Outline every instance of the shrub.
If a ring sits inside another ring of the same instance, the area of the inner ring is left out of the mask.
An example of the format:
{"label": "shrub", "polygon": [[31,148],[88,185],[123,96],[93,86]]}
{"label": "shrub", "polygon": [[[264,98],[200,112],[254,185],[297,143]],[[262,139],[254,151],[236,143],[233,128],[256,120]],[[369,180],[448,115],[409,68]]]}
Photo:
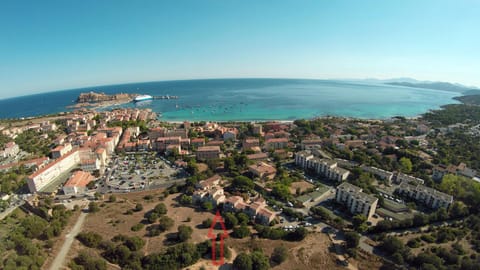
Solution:
{"label": "shrub", "polygon": [[276,264],[280,264],[286,260],[288,256],[288,249],[284,246],[278,246],[280,247],[275,247],[271,256],[271,260]]}
{"label": "shrub", "polygon": [[143,223],[139,223],[131,227],[131,230],[134,231],[139,231],[143,229],[144,228],[144,224]]}
{"label": "shrub", "polygon": [[103,240],[101,235],[98,234],[93,232],[80,232],[76,237],[81,243],[88,247],[95,248],[99,246],[99,245],[102,241]]}

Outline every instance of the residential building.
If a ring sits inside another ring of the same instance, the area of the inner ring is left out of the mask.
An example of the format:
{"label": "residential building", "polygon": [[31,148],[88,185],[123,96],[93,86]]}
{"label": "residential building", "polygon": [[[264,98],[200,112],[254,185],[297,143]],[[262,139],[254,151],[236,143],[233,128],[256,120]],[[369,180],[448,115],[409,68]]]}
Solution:
{"label": "residential building", "polygon": [[59,158],[72,150],[72,146],[70,143],[66,143],[63,145],[59,145],[53,149],[51,151],[52,158],[55,159]]}
{"label": "residential building", "polygon": [[219,146],[201,146],[203,147],[199,147],[196,152],[196,156],[197,160],[207,160],[216,159],[220,158],[221,151]]}
{"label": "residential building", "polygon": [[288,139],[286,138],[272,138],[265,141],[265,148],[269,150],[273,150],[286,148],[288,145]]}
{"label": "residential building", "polygon": [[368,194],[362,192],[361,188],[346,182],[345,182],[337,187],[335,199],[337,202],[342,204],[346,206],[352,214],[360,214],[365,215],[369,219],[375,212],[378,201],[378,198]]}
{"label": "residential building", "polygon": [[371,173],[382,180],[385,180],[390,186],[393,177],[393,173],[388,171],[387,171],[374,167],[362,165],[361,168],[363,171]]}
{"label": "residential building", "polygon": [[18,154],[20,150],[18,145],[13,141],[6,143],[3,150],[0,151],[0,156],[3,157],[9,157],[14,156]]}
{"label": "residential building", "polygon": [[274,166],[268,164],[263,162],[260,162],[249,166],[249,171],[254,175],[260,178],[265,179],[270,179],[270,180],[274,178],[277,170]]}
{"label": "residential building", "polygon": [[244,151],[255,147],[259,147],[260,146],[259,139],[257,138],[248,138],[244,140],[242,144],[242,147]]}
{"label": "residential building", "polygon": [[436,209],[441,207],[448,208],[453,202],[453,196],[444,193],[429,187],[422,185],[413,185],[406,182],[402,182],[397,188],[396,192],[401,195],[406,196],[418,202],[422,203],[431,208]]}
{"label": "residential building", "polygon": [[74,150],[56,160],[52,162],[28,176],[27,181],[28,186],[31,193],[35,193],[41,190],[49,184],[57,177],[63,173],[71,169],[77,165],[80,161],[80,156],[78,150]]}

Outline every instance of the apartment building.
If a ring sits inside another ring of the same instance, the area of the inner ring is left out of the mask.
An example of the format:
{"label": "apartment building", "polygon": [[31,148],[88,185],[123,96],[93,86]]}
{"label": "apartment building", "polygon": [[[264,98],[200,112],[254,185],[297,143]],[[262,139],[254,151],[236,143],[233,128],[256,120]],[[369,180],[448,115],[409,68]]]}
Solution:
{"label": "apartment building", "polygon": [[270,150],[274,150],[286,148],[288,145],[288,139],[286,138],[272,138],[265,141],[265,145],[266,149]]}
{"label": "apartment building", "polygon": [[337,202],[342,204],[346,206],[352,214],[363,214],[369,219],[375,212],[378,201],[378,198],[368,194],[362,192],[361,188],[346,182],[345,182],[337,187],[336,194],[335,198]]}
{"label": "apartment building", "polygon": [[220,158],[221,151],[219,146],[202,146],[197,149],[196,156],[197,160],[207,160],[216,159]]}
{"label": "apartment building", "polygon": [[396,192],[401,195],[406,196],[418,202],[422,203],[431,208],[436,209],[441,207],[448,208],[453,202],[453,196],[447,194],[426,186],[422,185],[417,185],[411,184],[404,182],[402,182],[397,189]]}
{"label": "apartment building", "polygon": [[266,163],[262,162],[258,162],[258,163],[250,165],[249,167],[249,171],[254,175],[257,177],[261,178],[272,179],[275,177],[277,171],[275,167]]}
{"label": "apartment building", "polygon": [[380,169],[375,167],[362,165],[361,168],[363,171],[368,172],[381,179],[386,181],[388,185],[390,185],[394,174],[391,172]]}
{"label": "apartment building", "polygon": [[324,176],[331,180],[339,182],[343,181],[347,179],[350,172],[348,170],[338,167],[336,161],[331,159],[320,158],[313,155],[310,150],[308,150],[298,152],[295,156],[295,161],[296,165],[301,167],[305,169],[310,169],[316,173]]}

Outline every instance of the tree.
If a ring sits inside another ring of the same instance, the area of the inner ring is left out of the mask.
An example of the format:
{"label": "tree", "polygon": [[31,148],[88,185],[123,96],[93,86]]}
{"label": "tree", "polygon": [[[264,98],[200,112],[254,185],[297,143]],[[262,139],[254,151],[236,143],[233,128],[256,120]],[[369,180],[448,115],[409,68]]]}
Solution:
{"label": "tree", "polygon": [[183,194],[180,199],[180,203],[183,205],[191,205],[192,203],[192,197],[187,195]]}
{"label": "tree", "polygon": [[401,171],[405,173],[409,173],[411,172],[413,167],[412,163],[410,159],[405,157],[402,157],[399,162],[400,162],[400,167]]}
{"label": "tree", "polygon": [[208,201],[204,201],[202,204],[202,208],[208,211],[210,211],[213,209],[213,205],[212,202]]}
{"label": "tree", "polygon": [[249,178],[241,175],[236,177],[235,177],[233,181],[231,186],[236,189],[243,190],[250,190],[254,188],[254,181]]}
{"label": "tree", "polygon": [[170,218],[167,216],[164,216],[160,217],[158,226],[161,231],[165,231],[171,228],[174,224],[174,220]]}
{"label": "tree", "polygon": [[193,231],[193,229],[189,226],[185,225],[181,225],[179,226],[178,227],[177,238],[180,242],[184,242],[190,239],[191,235]]}
{"label": "tree", "polygon": [[81,243],[88,247],[95,248],[101,243],[103,239],[102,236],[96,233],[92,232],[80,232],[76,237]]}
{"label": "tree", "polygon": [[48,222],[41,218],[35,215],[31,215],[23,219],[20,226],[23,231],[23,235],[28,238],[32,239],[35,238],[39,238],[43,234],[45,230],[48,226]]}
{"label": "tree", "polygon": [[289,187],[283,184],[279,183],[278,183],[274,185],[272,189],[272,195],[276,197],[280,200],[285,201],[289,200],[289,199],[291,196],[290,192]]}
{"label": "tree", "polygon": [[238,270],[253,270],[252,259],[249,254],[243,253],[241,253],[237,255],[233,262],[233,269]]}
{"label": "tree", "polygon": [[202,221],[202,226],[205,228],[210,228],[210,227],[212,223],[213,222],[211,218],[207,218],[206,220]]}
{"label": "tree", "polygon": [[88,207],[89,211],[89,212],[94,213],[98,212],[100,209],[97,203],[93,202],[90,202]]}
{"label": "tree", "polygon": [[231,229],[238,224],[238,220],[233,213],[227,213],[224,218],[225,222],[225,225],[227,229]]}
{"label": "tree", "polygon": [[269,260],[268,257],[263,254],[263,252],[259,251],[255,251],[250,254],[252,262],[252,268],[255,270],[266,270],[270,268]]}
{"label": "tree", "polygon": [[391,236],[387,236],[382,242],[379,247],[382,250],[388,254],[391,255],[397,252],[401,252],[403,250],[404,246],[402,242],[398,238]]}
{"label": "tree", "polygon": [[352,224],[355,229],[356,230],[361,233],[365,231],[369,228],[366,225],[367,218],[365,215],[359,214],[357,215],[355,215],[352,220]]}
{"label": "tree", "polygon": [[164,203],[160,203],[158,204],[154,207],[153,211],[160,215],[165,215],[167,213],[167,209]]}
{"label": "tree", "polygon": [[279,264],[280,264],[286,260],[288,256],[288,250],[285,246],[281,245],[283,246],[275,247],[271,256],[271,260],[278,265]]}
{"label": "tree", "polygon": [[[88,253],[85,249],[79,253],[79,254],[69,265],[71,269],[97,270],[106,270],[107,266],[106,261],[89,252]],[[79,266],[82,268],[77,268]]]}
{"label": "tree", "polygon": [[144,245],[145,243],[143,239],[137,236],[127,238],[124,242],[125,246],[126,246],[132,251],[137,251],[141,249]]}
{"label": "tree", "polygon": [[250,235],[250,231],[248,227],[247,226],[242,224],[243,225],[234,228],[232,234],[234,237],[238,238],[242,238],[246,237]]}
{"label": "tree", "polygon": [[355,248],[358,246],[360,238],[360,236],[358,233],[354,232],[346,232],[345,235],[345,239],[347,247],[348,248]]}
{"label": "tree", "polygon": [[236,216],[238,220],[239,224],[242,224],[246,225],[250,219],[248,215],[242,212],[241,212],[236,215]]}
{"label": "tree", "polygon": [[111,203],[116,202],[116,196],[114,195],[110,195],[109,198],[109,202]]}
{"label": "tree", "polygon": [[137,203],[134,209],[134,211],[139,212],[143,210],[143,205],[141,203]]}

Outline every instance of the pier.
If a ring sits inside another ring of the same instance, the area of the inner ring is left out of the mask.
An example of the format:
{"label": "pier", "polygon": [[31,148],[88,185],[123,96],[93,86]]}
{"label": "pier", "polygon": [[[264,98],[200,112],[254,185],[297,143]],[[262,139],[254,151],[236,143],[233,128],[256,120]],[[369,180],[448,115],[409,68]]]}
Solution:
{"label": "pier", "polygon": [[178,96],[164,95],[162,96],[153,96],[153,99],[157,100],[160,99],[179,99],[179,97]]}

